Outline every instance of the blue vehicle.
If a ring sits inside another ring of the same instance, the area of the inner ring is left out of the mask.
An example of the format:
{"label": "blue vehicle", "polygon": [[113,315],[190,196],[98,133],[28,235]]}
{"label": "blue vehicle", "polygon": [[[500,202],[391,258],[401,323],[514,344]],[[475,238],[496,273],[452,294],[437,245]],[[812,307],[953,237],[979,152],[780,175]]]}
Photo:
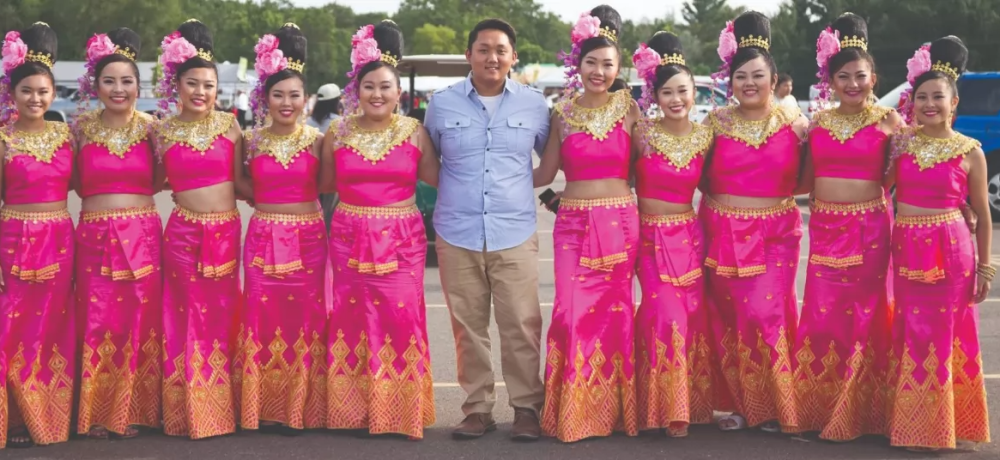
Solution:
{"label": "blue vehicle", "polygon": [[[955,130],[980,141],[988,163],[988,196],[993,222],[1000,222],[1000,72],[969,72],[962,75],[958,82],[960,98],[954,125]],[[904,83],[888,93],[879,101],[879,105],[898,108],[902,92],[909,87],[909,83]]]}

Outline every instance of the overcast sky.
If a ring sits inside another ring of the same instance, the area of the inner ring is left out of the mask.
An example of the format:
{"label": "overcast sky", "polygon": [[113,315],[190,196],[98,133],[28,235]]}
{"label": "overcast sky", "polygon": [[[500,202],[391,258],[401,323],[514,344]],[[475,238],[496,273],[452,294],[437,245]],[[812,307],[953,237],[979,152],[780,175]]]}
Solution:
{"label": "overcast sky", "polygon": [[[583,10],[580,5],[597,6],[603,2],[611,5],[617,9],[624,19],[639,20],[646,18],[655,18],[664,16],[672,11],[679,15],[684,0],[594,0],[588,3],[577,0],[534,0],[546,9],[559,15],[567,21],[576,19]],[[297,6],[317,6],[330,3],[336,3],[352,7],[357,12],[361,13],[382,11],[396,12],[402,0],[289,0]],[[781,1],[773,0],[729,0],[730,5],[743,6],[767,13],[773,13]]]}

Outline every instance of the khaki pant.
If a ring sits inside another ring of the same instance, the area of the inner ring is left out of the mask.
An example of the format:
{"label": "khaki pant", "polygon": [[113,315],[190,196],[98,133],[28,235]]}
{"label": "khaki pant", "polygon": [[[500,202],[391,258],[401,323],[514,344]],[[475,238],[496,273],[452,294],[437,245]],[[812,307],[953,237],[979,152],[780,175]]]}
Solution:
{"label": "khaki pant", "polygon": [[459,384],[468,395],[462,409],[466,415],[474,413],[491,413],[496,401],[489,329],[492,302],[499,331],[501,354],[502,373],[512,407],[532,410],[537,414],[541,409],[544,398],[544,386],[540,377],[540,352],[542,321],[538,295],[538,238],[536,233],[523,244],[510,249],[492,252],[468,250],[450,245],[439,236],[436,241],[439,269],[445,298],[450,311],[456,347]]}

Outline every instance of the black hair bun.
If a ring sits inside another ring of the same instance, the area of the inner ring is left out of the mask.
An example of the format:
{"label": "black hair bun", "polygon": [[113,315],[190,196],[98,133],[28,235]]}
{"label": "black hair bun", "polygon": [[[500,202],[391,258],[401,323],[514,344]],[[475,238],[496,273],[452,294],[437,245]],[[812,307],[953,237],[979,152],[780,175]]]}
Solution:
{"label": "black hair bun", "polygon": [[590,11],[590,14],[600,20],[600,28],[614,32],[615,36],[619,38],[620,33],[622,26],[622,20],[619,12],[612,7],[606,4],[597,6]]}
{"label": "black hair bun", "polygon": [[932,42],[930,48],[930,54],[932,65],[936,66],[941,65],[947,65],[957,73],[951,77],[956,78],[966,71],[968,60],[968,50],[961,39],[955,36],[948,36],[938,39]]}
{"label": "black hair bun", "polygon": [[128,28],[123,27],[121,28],[115,29],[107,33],[108,38],[119,48],[119,50],[127,52],[132,60],[136,60],[141,50],[141,37],[135,32]]}
{"label": "black hair bun", "polygon": [[771,42],[771,32],[769,19],[761,13],[754,11],[746,11],[738,16],[733,23],[735,37],[740,48],[752,47],[760,49],[764,51],[769,51]]}
{"label": "black hair bun", "polygon": [[655,51],[661,56],[679,55],[683,58],[684,54],[680,39],[672,33],[664,31],[660,31],[655,33],[650,39],[647,46]]}
{"label": "black hair bun", "polygon": [[379,48],[383,54],[388,54],[398,60],[402,59],[402,52],[404,43],[402,31],[396,23],[390,20],[384,20],[375,25],[373,34]]}
{"label": "black hair bun", "polygon": [[214,54],[214,42],[212,34],[206,25],[195,19],[191,19],[181,25],[177,30],[181,35],[184,38],[196,48],[200,50]]}
{"label": "black hair bun", "polygon": [[278,40],[278,47],[286,58],[305,64],[307,53],[307,39],[298,26],[292,23],[287,23],[274,34]]}
{"label": "black hair bun", "polygon": [[[831,28],[839,33],[843,49],[850,48],[866,48],[868,43],[868,29],[866,21],[861,17],[853,13],[848,12],[840,16],[831,24]],[[858,40],[862,40],[864,44],[862,47]]]}
{"label": "black hair bun", "polygon": [[48,55],[52,65],[57,61],[58,38],[56,33],[48,24],[41,22],[37,22],[32,25],[20,33],[20,37],[27,47],[30,52],[39,55]]}

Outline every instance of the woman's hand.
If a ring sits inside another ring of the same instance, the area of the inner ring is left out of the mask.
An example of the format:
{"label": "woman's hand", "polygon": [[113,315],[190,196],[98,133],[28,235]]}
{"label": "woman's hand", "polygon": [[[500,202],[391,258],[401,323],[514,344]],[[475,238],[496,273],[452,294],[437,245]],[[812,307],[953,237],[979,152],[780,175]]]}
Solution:
{"label": "woman's hand", "polygon": [[546,209],[554,213],[558,211],[552,207],[551,204],[559,202],[563,193],[562,191],[556,193],[552,199],[548,202],[542,202]]}
{"label": "woman's hand", "polygon": [[977,275],[977,280],[975,296],[975,303],[977,304],[981,303],[985,301],[991,289],[991,279],[987,278],[982,275]]}

